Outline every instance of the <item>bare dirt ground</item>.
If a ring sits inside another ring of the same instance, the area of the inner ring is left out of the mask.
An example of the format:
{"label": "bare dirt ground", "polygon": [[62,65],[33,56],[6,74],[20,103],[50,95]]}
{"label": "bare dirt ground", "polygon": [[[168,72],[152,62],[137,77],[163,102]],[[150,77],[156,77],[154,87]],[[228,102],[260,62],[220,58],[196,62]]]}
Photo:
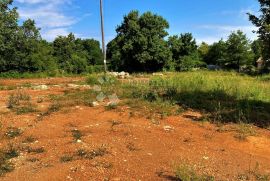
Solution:
{"label": "bare dirt ground", "polygon": [[[8,145],[12,144],[20,148],[20,155],[11,160],[16,167],[13,171],[2,176],[0,180],[13,181],[27,181],[31,180],[50,181],[74,180],[78,181],[91,180],[143,180],[176,180],[174,171],[177,166],[183,164],[192,165],[198,173],[212,175],[218,180],[255,180],[255,175],[265,175],[270,174],[270,130],[255,128],[256,136],[247,136],[246,140],[240,140],[235,137],[238,133],[235,129],[229,129],[235,125],[226,125],[222,127],[213,124],[194,121],[201,114],[191,111],[186,111],[181,115],[164,118],[159,124],[154,124],[145,117],[142,112],[137,112],[126,106],[119,106],[115,109],[108,110],[101,106],[92,107],[82,106],[73,106],[53,113],[39,121],[37,113],[30,113],[19,115],[9,110],[6,106],[9,95],[17,90],[1,90],[0,95],[0,111],[1,131],[3,136],[9,127],[15,127],[22,130],[22,134],[12,139],[1,137],[0,148],[4,148]],[[66,86],[52,86],[56,85],[65,85],[83,80],[83,78],[57,78],[51,79],[0,80],[1,85],[16,86],[29,83],[38,85],[43,84],[53,85],[47,90],[34,90],[29,87],[22,88],[36,101],[40,96],[46,97],[53,94],[60,95],[70,88]],[[38,110],[44,110],[50,102],[45,101],[38,104]],[[25,141],[28,137],[35,140]]]}

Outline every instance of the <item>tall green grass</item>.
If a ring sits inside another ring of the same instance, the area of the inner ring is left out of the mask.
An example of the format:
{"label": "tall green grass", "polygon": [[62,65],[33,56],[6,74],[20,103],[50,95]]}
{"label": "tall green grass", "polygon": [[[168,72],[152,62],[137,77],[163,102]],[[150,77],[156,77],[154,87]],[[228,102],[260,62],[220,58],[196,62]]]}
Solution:
{"label": "tall green grass", "polygon": [[[135,104],[137,100],[147,101],[156,107],[156,109],[158,104],[161,108],[170,104],[172,109],[179,104],[180,108],[191,108],[205,113],[204,115],[214,122],[220,122],[251,123],[261,127],[270,127],[270,82],[264,77],[253,77],[232,72],[220,72],[199,71],[195,72],[168,73],[163,76],[149,76],[151,80],[141,82],[135,79],[123,81],[119,81],[110,76],[106,76],[103,74],[93,74],[88,76],[86,80],[88,84],[93,86],[98,85],[103,93],[106,95],[116,94],[121,100],[128,100],[132,99]],[[96,92],[97,94],[101,92]]]}
{"label": "tall green grass", "polygon": [[206,112],[214,121],[233,122],[238,122],[253,123],[259,126],[266,127],[270,126],[270,82],[263,80],[260,78],[252,77],[231,72],[216,72],[201,71],[197,72],[189,72],[177,73],[162,77],[153,77],[150,81],[148,92],[146,95],[152,99],[150,100],[159,99],[168,100],[175,104],[178,104],[185,107],[196,109]]}

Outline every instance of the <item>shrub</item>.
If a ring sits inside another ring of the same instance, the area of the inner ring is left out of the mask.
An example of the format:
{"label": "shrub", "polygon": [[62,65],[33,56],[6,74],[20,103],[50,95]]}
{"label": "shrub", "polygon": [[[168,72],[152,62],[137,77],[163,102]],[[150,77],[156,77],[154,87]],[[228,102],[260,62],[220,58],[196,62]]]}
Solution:
{"label": "shrub", "polygon": [[112,76],[108,75],[96,74],[92,74],[88,76],[86,80],[87,84],[92,85],[101,85],[105,86],[107,85],[111,85],[118,82],[116,78]]}
{"label": "shrub", "polygon": [[213,176],[203,175],[198,175],[192,167],[188,165],[184,165],[184,164],[177,167],[175,174],[177,179],[181,180],[182,181],[214,181],[214,177]]}
{"label": "shrub", "polygon": [[18,150],[13,147],[13,145],[9,145],[9,147],[5,150],[0,150],[0,176],[4,176],[3,175],[14,170],[14,166],[10,161],[10,159],[14,158],[18,156],[19,156],[19,154]]}
{"label": "shrub", "polygon": [[91,74],[96,73],[100,73],[104,71],[104,66],[102,65],[89,65],[91,66],[87,66],[86,70],[87,68],[87,73]]}
{"label": "shrub", "polygon": [[14,127],[9,127],[6,133],[6,135],[7,137],[12,139],[13,138],[20,136],[22,134],[22,130],[18,128]]}

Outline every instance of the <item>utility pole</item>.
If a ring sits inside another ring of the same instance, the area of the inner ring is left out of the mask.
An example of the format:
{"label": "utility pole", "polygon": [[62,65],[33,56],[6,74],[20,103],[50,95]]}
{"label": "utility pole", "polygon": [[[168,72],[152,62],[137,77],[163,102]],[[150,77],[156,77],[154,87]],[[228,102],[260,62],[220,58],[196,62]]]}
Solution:
{"label": "utility pole", "polygon": [[103,9],[103,4],[102,0],[100,0],[100,9],[101,25],[102,41],[102,47],[104,62],[104,70],[106,74],[107,71],[106,56],[105,40],[104,33],[104,24]]}

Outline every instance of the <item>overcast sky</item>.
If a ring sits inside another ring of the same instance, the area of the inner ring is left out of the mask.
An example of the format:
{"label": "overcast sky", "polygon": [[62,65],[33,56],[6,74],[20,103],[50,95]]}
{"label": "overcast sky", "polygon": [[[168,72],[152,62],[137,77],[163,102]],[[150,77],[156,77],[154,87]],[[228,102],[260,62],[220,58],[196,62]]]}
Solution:
{"label": "overcast sky", "polygon": [[[257,14],[259,8],[257,0],[104,0],[104,5],[106,40],[107,42],[115,36],[115,27],[122,22],[123,16],[132,10],[136,9],[142,13],[146,11],[151,11],[161,15],[169,21],[171,27],[168,31],[171,35],[189,32],[193,33],[198,42],[204,41],[210,43],[217,41],[222,38],[226,39],[229,33],[238,29],[244,31],[250,39],[255,39],[256,35],[251,31],[256,29],[248,20],[246,13],[249,12]],[[38,27],[42,28],[42,37],[50,41],[59,35],[66,35],[72,31],[77,37],[86,38],[94,38],[100,40],[99,0],[15,0],[14,6],[17,6],[20,14],[20,19],[23,20],[30,18],[35,20]]]}

